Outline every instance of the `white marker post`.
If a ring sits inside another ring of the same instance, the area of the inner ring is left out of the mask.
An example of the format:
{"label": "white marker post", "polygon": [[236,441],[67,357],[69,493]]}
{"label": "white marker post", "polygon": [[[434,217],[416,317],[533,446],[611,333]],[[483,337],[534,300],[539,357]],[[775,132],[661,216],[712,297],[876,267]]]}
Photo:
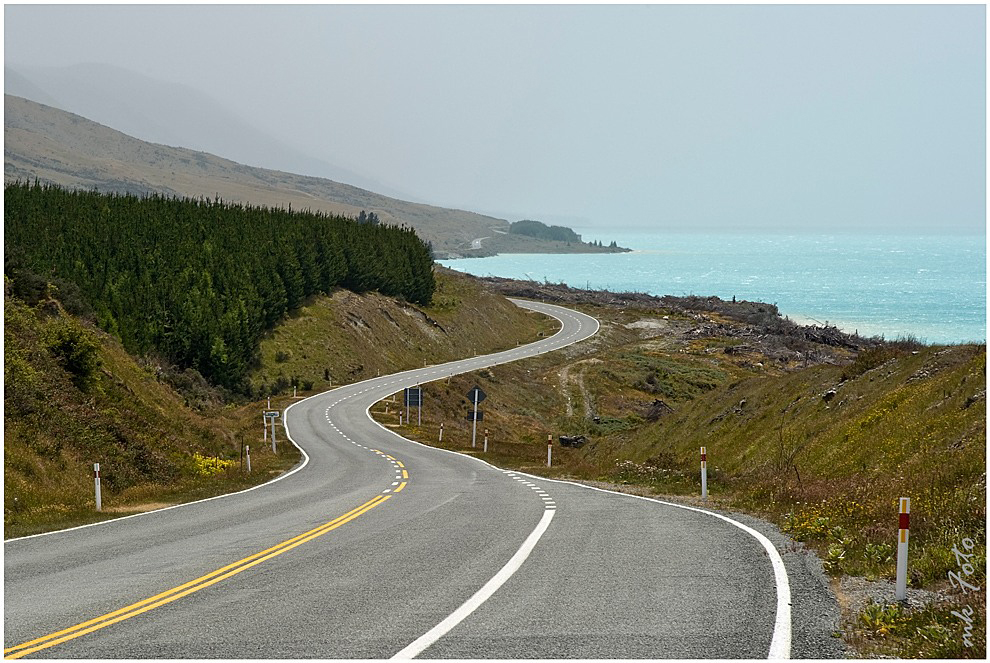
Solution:
{"label": "white marker post", "polygon": [[700,447],[701,461],[701,469],[702,499],[707,500],[708,495],[707,486],[707,468],[706,447]]}
{"label": "white marker post", "polygon": [[403,415],[401,411],[399,413],[399,426],[401,427],[403,423]]}
{"label": "white marker post", "polygon": [[95,494],[96,511],[101,512],[102,508],[101,480],[100,467],[100,463],[94,463],[94,472]]}
{"label": "white marker post", "polygon": [[250,446],[246,444],[246,456],[247,472],[251,474],[251,465],[250,450]]}
{"label": "white marker post", "polygon": [[899,531],[896,567],[896,583],[895,596],[898,601],[906,601],[907,569],[910,511],[910,498],[902,496],[899,500],[900,507],[899,520]]}
{"label": "white marker post", "polygon": [[474,393],[474,405],[472,421],[472,448],[476,448],[476,438],[477,416],[477,410],[479,399],[479,391],[476,390]]}
{"label": "white marker post", "polygon": [[484,445],[483,450],[486,454],[487,453],[488,441],[488,436],[489,432],[487,428],[485,428],[484,435]]}
{"label": "white marker post", "polygon": [[273,454],[277,454],[276,448],[275,427],[275,423],[276,417],[271,417],[271,438],[272,450]]}
{"label": "white marker post", "polygon": [[442,423],[440,424],[439,435],[439,442],[442,442],[444,428],[444,424]]}
{"label": "white marker post", "polygon": [[551,467],[552,455],[552,434],[548,433],[547,462],[548,468]]}

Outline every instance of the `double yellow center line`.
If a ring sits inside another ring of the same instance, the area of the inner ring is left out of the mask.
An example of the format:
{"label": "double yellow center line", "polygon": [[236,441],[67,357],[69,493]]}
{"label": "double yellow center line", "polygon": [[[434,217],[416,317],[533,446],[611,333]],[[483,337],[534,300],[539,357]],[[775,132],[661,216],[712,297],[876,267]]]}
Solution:
{"label": "double yellow center line", "polygon": [[4,650],[4,659],[15,659],[54,646],[139,615],[220,582],[325,534],[353,520],[390,499],[392,495],[381,494],[358,507],[324,524],[269,548],[166,591],[128,606],[73,626]]}

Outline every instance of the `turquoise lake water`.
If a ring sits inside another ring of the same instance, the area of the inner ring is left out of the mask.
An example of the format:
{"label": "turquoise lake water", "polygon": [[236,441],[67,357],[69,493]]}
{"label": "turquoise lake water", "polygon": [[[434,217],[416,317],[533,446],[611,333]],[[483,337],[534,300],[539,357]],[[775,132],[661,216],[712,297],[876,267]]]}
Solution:
{"label": "turquoise lake water", "polygon": [[985,342],[986,336],[986,236],[882,236],[637,234],[579,230],[584,241],[616,242],[636,250],[625,254],[574,255],[511,254],[479,259],[443,260],[440,264],[480,276],[497,276],[567,284],[574,287],[678,295],[710,295],[775,303],[785,315],[798,322],[833,324],[846,331],[892,339],[911,336],[928,343]]}

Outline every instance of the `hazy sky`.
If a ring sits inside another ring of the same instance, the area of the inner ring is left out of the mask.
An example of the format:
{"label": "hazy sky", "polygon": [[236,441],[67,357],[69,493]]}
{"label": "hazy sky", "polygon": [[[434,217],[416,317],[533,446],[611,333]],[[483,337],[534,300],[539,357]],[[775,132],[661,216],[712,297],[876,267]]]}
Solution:
{"label": "hazy sky", "polygon": [[986,93],[985,7],[981,6],[703,6],[6,6],[4,12],[5,59],[12,64],[55,65],[106,63],[203,89],[254,125],[325,160],[377,178],[430,202],[499,214],[507,219],[577,217],[572,226],[672,230],[750,229],[984,232],[985,227]]}

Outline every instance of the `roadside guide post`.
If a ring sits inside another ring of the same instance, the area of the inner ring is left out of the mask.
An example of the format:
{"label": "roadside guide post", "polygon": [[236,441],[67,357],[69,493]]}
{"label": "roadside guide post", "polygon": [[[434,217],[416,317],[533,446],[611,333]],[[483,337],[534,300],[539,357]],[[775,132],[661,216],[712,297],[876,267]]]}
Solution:
{"label": "roadside guide post", "polygon": [[478,395],[480,390],[474,389],[474,394],[472,422],[472,448],[476,447],[476,435],[477,417],[478,399]]}
{"label": "roadside guide post", "polygon": [[899,601],[906,601],[907,567],[910,512],[910,498],[902,496],[899,500],[900,509],[899,518],[899,530],[896,565],[896,575],[895,598]]}
{"label": "roadside guide post", "polygon": [[[267,446],[268,438],[267,430],[268,424],[268,419],[267,412],[263,412],[263,443]],[[267,400],[267,407],[270,411],[271,406],[270,403],[270,395]]]}
{"label": "roadside guide post", "polygon": [[707,484],[707,460],[706,447],[701,447],[700,451],[701,457],[701,471],[702,499],[707,500],[708,495]]}
{"label": "roadside guide post", "polygon": [[547,444],[547,468],[551,467],[552,455],[552,434],[548,433]]}
{"label": "roadside guide post", "polygon": [[96,511],[101,512],[102,508],[101,480],[100,467],[100,463],[94,463],[94,472],[95,494]]}
{"label": "roadside guide post", "polygon": [[487,453],[488,445],[488,438],[489,432],[488,428],[485,428],[484,435],[484,446],[483,450],[486,454]]}
{"label": "roadside guide post", "polygon": [[250,445],[246,445],[246,461],[247,471],[250,475],[251,471]]}
{"label": "roadside guide post", "polygon": [[440,424],[439,435],[439,442],[442,442],[443,435],[444,425],[443,423]]}

